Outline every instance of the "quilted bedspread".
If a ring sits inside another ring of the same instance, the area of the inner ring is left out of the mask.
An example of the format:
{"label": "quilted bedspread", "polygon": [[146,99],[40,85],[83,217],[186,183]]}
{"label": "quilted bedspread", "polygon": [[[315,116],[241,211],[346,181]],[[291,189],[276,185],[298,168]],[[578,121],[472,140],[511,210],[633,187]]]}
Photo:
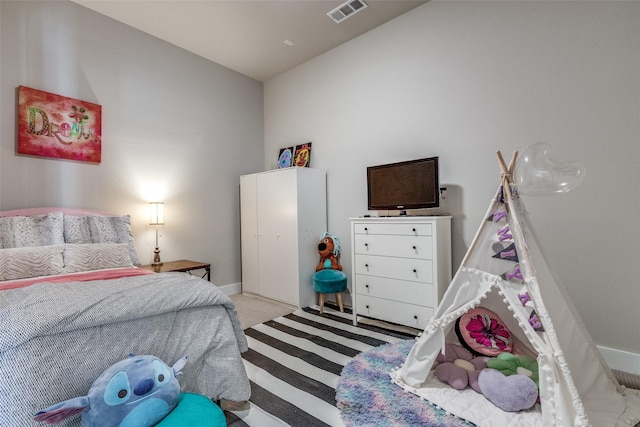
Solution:
{"label": "quilted bedspread", "polygon": [[[213,284],[200,278],[182,273],[164,273],[125,278],[56,284],[44,283],[0,292],[0,425],[9,427],[41,425],[31,421],[32,414],[59,401],[86,394],[92,382],[110,365],[127,357],[128,353],[156,355],[170,365],[186,354],[189,358],[180,381],[182,390],[203,394],[215,399],[242,401],[250,397],[250,385],[239,353],[247,351],[247,342],[232,301]],[[80,425],[79,417],[59,424],[68,426]]]}

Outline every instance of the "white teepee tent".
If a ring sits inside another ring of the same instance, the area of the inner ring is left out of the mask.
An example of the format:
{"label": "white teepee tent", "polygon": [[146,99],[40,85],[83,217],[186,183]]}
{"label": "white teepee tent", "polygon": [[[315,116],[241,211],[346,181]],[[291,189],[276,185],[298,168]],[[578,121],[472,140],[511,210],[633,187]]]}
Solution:
{"label": "white teepee tent", "polygon": [[[517,155],[515,153],[508,168],[498,151],[502,175],[499,189],[475,238],[433,317],[411,350],[403,366],[390,374],[395,383],[450,412],[479,426],[533,426],[554,427],[635,425],[640,419],[640,393],[618,384],[584,327],[576,311],[540,252],[512,179]],[[501,318],[514,337],[518,351],[538,359],[540,402],[530,410],[518,412],[505,412],[471,389],[458,391],[438,381],[431,370],[437,356],[446,343],[457,342],[454,326],[456,319],[474,307],[482,307],[492,311]]]}

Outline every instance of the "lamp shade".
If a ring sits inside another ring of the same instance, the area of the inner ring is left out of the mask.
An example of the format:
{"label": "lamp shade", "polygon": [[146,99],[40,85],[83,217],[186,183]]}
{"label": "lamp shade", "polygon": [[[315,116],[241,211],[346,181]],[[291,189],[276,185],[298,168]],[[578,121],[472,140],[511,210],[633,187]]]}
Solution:
{"label": "lamp shade", "polygon": [[149,202],[149,209],[150,216],[149,225],[164,225],[164,202]]}

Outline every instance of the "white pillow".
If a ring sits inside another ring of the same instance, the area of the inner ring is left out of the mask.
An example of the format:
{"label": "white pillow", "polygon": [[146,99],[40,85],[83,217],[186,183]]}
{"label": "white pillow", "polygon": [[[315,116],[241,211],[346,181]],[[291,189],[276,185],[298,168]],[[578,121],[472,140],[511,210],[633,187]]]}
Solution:
{"label": "white pillow", "polygon": [[133,267],[129,252],[129,248],[127,244],[123,243],[100,243],[96,244],[65,244],[63,256],[64,260],[64,273],[70,273],[111,268],[122,268]]}
{"label": "white pillow", "polygon": [[33,277],[55,275],[63,273],[64,266],[63,255],[64,245],[49,245],[45,246],[38,246],[24,247],[0,249],[0,280],[12,280]]}
{"label": "white pillow", "polygon": [[64,238],[66,243],[76,244],[97,243],[127,243],[129,250],[129,254],[131,261],[134,265],[141,265],[135,248],[130,219],[130,215],[114,216],[104,216],[100,215],[78,216],[64,215]]}
{"label": "white pillow", "polygon": [[52,212],[46,215],[28,216],[20,216],[0,217],[0,248],[6,248],[27,247],[64,244],[63,221],[63,212]]}

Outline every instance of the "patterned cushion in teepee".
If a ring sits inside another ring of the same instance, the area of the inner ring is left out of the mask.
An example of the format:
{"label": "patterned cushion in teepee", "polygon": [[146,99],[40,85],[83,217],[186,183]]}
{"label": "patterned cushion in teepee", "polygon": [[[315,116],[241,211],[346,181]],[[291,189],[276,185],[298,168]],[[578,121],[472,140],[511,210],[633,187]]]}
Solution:
{"label": "patterned cushion in teepee", "polygon": [[457,319],[455,327],[456,333],[462,345],[474,354],[479,355],[494,357],[504,352],[512,352],[513,348],[513,340],[510,332],[499,317],[495,313],[483,308],[476,308],[470,310]]}

